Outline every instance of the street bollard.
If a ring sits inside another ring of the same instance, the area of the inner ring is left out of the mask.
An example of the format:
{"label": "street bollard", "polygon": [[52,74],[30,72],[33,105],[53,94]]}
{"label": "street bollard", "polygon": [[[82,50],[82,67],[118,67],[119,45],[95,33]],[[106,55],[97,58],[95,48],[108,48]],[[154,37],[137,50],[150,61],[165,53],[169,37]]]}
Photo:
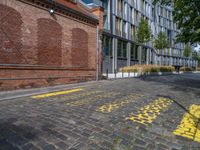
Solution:
{"label": "street bollard", "polygon": [[123,69],[122,71],[122,79],[124,75],[123,73]]}
{"label": "street bollard", "polygon": [[128,73],[128,77],[130,77],[130,70]]}

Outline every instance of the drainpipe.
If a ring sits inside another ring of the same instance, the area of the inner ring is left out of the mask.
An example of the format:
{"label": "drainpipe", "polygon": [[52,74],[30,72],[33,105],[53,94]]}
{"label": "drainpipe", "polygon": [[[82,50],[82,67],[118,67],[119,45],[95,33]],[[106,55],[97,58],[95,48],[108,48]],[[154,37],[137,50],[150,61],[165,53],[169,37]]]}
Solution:
{"label": "drainpipe", "polygon": [[97,41],[96,48],[96,81],[100,80],[99,79],[99,50],[98,52],[99,46],[99,37],[98,24],[97,26],[96,33],[97,31],[96,37]]}

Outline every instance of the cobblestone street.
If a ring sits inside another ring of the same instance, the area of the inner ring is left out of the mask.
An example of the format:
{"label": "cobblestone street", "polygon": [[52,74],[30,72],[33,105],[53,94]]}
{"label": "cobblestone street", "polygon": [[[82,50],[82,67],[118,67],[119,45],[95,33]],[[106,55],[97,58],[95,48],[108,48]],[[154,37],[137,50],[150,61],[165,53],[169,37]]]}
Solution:
{"label": "cobblestone street", "polygon": [[153,76],[142,80],[139,78],[134,78],[118,80],[110,80],[84,84],[80,87],[76,87],[51,93],[43,94],[9,100],[0,101],[0,150],[7,150],[63,150],[67,149],[74,150],[169,150],[200,150],[200,74],[182,74],[184,75]]}

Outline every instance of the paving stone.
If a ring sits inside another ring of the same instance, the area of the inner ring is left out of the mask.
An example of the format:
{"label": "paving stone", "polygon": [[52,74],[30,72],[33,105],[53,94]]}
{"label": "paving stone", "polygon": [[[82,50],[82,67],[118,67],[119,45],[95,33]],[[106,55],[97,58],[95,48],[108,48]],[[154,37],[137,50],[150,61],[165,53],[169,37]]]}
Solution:
{"label": "paving stone", "polygon": [[103,147],[111,149],[112,147],[113,149],[113,144],[107,141],[103,141],[102,144]]}
{"label": "paving stone", "polygon": [[134,142],[134,143],[143,147],[145,147],[146,146],[146,142],[142,141],[144,140],[136,139]]}
{"label": "paving stone", "polygon": [[39,148],[35,146],[31,143],[29,143],[25,145],[20,149],[25,150],[41,150]]}
{"label": "paving stone", "polygon": [[43,148],[41,149],[46,150],[55,150],[56,148],[54,145],[48,144],[41,147]]}
{"label": "paving stone", "polygon": [[162,144],[157,144],[157,147],[161,149],[171,149],[167,146]]}
{"label": "paving stone", "polygon": [[81,136],[77,134],[72,131],[65,130],[63,131],[62,132],[62,133],[74,138],[77,139]]}
{"label": "paving stone", "polygon": [[21,146],[25,145],[28,141],[23,138],[19,136],[15,135],[16,136],[9,137],[8,136],[7,141],[15,145]]}
{"label": "paving stone", "polygon": [[[173,132],[180,123],[185,112],[180,106],[174,103],[168,107],[165,111],[161,111],[157,118],[154,119],[152,123],[145,125],[131,121],[125,119],[135,113],[141,108],[150,104],[163,95],[170,96],[179,103],[188,109],[193,104],[200,105],[199,101],[200,85],[200,74],[190,74],[186,75],[178,75],[154,77],[147,77],[144,81],[140,79],[128,79],[109,81],[105,81],[96,83],[87,87],[84,87],[84,91],[79,93],[72,93],[68,95],[56,96],[43,99],[34,100],[30,97],[20,98],[10,101],[0,101],[0,149],[5,150],[24,150],[28,149],[32,150],[55,149],[63,150],[67,149],[88,150],[112,150],[115,141],[120,141],[118,144],[121,149],[127,149],[131,146],[132,150],[157,150],[167,149],[188,150],[199,150],[200,143],[178,136],[173,135]],[[110,112],[106,113],[97,112],[97,108],[109,103],[116,104],[121,104],[121,101],[131,95],[143,95],[143,97],[133,99],[129,98],[130,103],[124,104],[122,106],[116,105],[117,107]],[[75,103],[81,100],[84,104],[77,106],[70,106],[65,104],[72,102]],[[97,94],[86,94],[86,93],[100,91],[103,93]],[[112,97],[112,93],[118,93]]]}
{"label": "paving stone", "polygon": [[19,148],[9,143],[5,140],[0,140],[0,150],[21,150]]}
{"label": "paving stone", "polygon": [[155,150],[156,148],[156,146],[152,143],[153,144],[148,144],[146,148],[148,150]]}
{"label": "paving stone", "polygon": [[56,134],[56,137],[64,141],[68,139],[69,138],[62,134],[57,133],[59,134]]}
{"label": "paving stone", "polygon": [[132,148],[132,150],[145,150],[147,149],[139,146],[134,145]]}

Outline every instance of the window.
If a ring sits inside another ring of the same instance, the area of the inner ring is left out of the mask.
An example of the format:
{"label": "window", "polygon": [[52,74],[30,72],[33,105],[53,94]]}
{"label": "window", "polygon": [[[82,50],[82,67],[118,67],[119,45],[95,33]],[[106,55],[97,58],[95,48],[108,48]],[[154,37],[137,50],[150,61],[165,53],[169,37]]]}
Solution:
{"label": "window", "polygon": [[122,31],[123,37],[126,37],[126,22],[124,20],[122,26]]}
{"label": "window", "polygon": [[112,57],[112,38],[110,37],[104,36],[103,39],[103,56],[107,56]]}
{"label": "window", "polygon": [[116,29],[117,31],[116,32],[119,37],[121,34],[121,19],[117,17],[116,19],[117,23],[117,28]]}
{"label": "window", "polygon": [[147,55],[147,49],[143,47],[142,49],[142,53],[141,58],[142,56],[141,60],[142,58],[142,64],[145,64],[146,63]]}
{"label": "window", "polygon": [[118,13],[121,17],[122,11],[122,0],[119,0],[118,3]]}
{"label": "window", "polygon": [[117,53],[118,57],[121,57],[123,55],[121,54],[122,48],[122,41],[120,40],[118,40],[117,45]]}
{"label": "window", "polygon": [[135,37],[135,26],[133,24],[131,27],[131,40],[134,41]]}
{"label": "window", "polygon": [[124,17],[127,18],[127,3],[125,1],[124,6]]}
{"label": "window", "polygon": [[123,48],[122,57],[125,58],[127,57],[127,42],[123,42]]}
{"label": "window", "polygon": [[117,52],[118,58],[127,58],[127,42],[120,40],[118,40],[117,48]]}
{"label": "window", "polygon": [[138,51],[137,50],[138,46],[136,46],[136,45],[132,43],[131,46],[131,60],[137,60],[138,58]]}

